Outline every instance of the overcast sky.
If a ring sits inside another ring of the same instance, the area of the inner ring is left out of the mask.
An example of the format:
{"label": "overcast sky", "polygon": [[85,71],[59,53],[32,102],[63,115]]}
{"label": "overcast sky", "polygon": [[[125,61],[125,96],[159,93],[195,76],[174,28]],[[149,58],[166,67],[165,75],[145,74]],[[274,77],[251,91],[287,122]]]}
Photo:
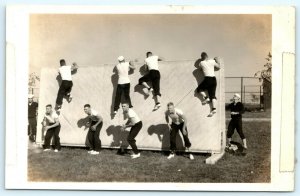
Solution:
{"label": "overcast sky", "polygon": [[199,58],[202,51],[206,51],[210,57],[220,56],[225,60],[225,76],[253,76],[256,71],[262,68],[265,61],[266,56],[271,49],[271,43],[272,39],[271,30],[271,15],[219,15],[215,14],[207,15],[177,15],[173,14],[163,15],[96,15],[89,14],[83,15],[66,15],[62,14],[48,15],[31,15],[30,22],[30,72],[34,71],[39,72],[41,67],[59,67],[59,59],[64,58],[71,63],[75,61],[81,66],[92,65],[99,65],[107,63],[116,63],[117,56],[124,55],[126,59],[137,60],[141,62],[144,60],[146,51],[151,51],[167,60],[193,60]]}

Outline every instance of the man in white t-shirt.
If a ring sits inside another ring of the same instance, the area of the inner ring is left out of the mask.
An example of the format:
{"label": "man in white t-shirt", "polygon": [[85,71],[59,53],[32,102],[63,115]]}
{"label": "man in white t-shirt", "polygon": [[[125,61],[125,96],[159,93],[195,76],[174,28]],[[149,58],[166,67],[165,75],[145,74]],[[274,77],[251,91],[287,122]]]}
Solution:
{"label": "man in white t-shirt", "polygon": [[[149,72],[139,79],[139,85],[143,85],[144,87],[148,89],[148,94],[153,91],[154,93],[155,105],[154,110],[157,110],[161,106],[159,100],[159,96],[161,96],[160,89],[160,74],[159,70],[158,61],[161,61],[158,56],[152,54],[152,52],[147,52],[145,61],[145,65],[144,65]],[[151,82],[153,87],[153,88],[150,87],[147,83],[147,82]]]}
{"label": "man in white t-shirt", "polygon": [[127,102],[129,103],[129,107],[132,108],[133,107],[131,102],[130,95],[130,80],[128,74],[130,69],[134,70],[135,68],[132,61],[128,62],[125,62],[125,58],[123,56],[119,56],[118,58],[119,64],[115,66],[114,71],[115,69],[118,75],[118,82],[115,99],[114,106],[114,115],[116,114],[119,108],[120,102],[121,104],[121,99],[122,93],[124,94],[125,102]]}
{"label": "man in white t-shirt", "polygon": [[[169,156],[168,155],[168,159],[170,159],[174,158],[176,149],[176,138],[178,134],[179,129],[180,130],[182,134],[184,140],[185,146],[186,147],[188,152],[189,152],[189,148],[191,147],[191,143],[188,137],[187,124],[187,120],[185,116],[181,110],[176,108],[175,109],[174,103],[170,102],[167,105],[167,110],[165,113],[165,119],[169,127],[170,131],[170,150],[171,152]],[[191,160],[195,159],[194,158],[192,154],[190,153],[189,155]],[[172,120],[171,124],[169,124],[169,118]]]}
{"label": "man in white t-shirt", "polygon": [[142,122],[138,116],[132,108],[129,108],[129,104],[127,103],[123,103],[122,106],[123,112],[125,119],[129,119],[128,120],[126,124],[122,126],[122,130],[124,130],[129,127],[131,127],[127,140],[133,151],[133,153],[131,156],[132,160],[133,159],[140,157],[140,154],[138,149],[136,145],[136,141],[135,138],[138,134],[142,128]]}
{"label": "man in white t-shirt", "polygon": [[[197,87],[196,92],[201,94],[204,101],[203,100],[202,104],[205,104],[209,102],[212,102],[212,109],[209,115],[209,117],[214,116],[212,115],[216,113],[216,98],[215,94],[217,85],[217,83],[215,75],[215,69],[218,70],[220,69],[220,63],[217,57],[213,59],[208,59],[208,55],[204,52],[202,52],[201,55],[200,64],[200,68],[201,68],[203,72],[205,77],[201,84]],[[208,93],[208,97],[205,92],[206,90]]]}
{"label": "man in white t-shirt", "polygon": [[61,127],[58,117],[58,116],[52,109],[52,105],[50,104],[49,103],[46,107],[46,112],[43,121],[43,127],[45,135],[44,146],[44,151],[49,151],[50,149],[50,145],[51,139],[54,135],[55,145],[55,152],[57,152],[61,150],[60,139],[59,134]]}
{"label": "man in white t-shirt", "polygon": [[98,112],[91,108],[90,104],[85,104],[84,107],[84,111],[88,116],[89,121],[88,121],[87,125],[89,128],[88,135],[87,133],[88,140],[90,144],[90,150],[87,152],[90,154],[95,155],[99,154],[99,152],[101,149],[101,141],[99,137],[101,128],[102,128],[103,124],[103,119],[98,113]]}
{"label": "man in white t-shirt", "polygon": [[72,98],[71,93],[70,95],[72,88],[73,84],[72,79],[72,72],[78,69],[78,67],[76,63],[73,63],[71,67],[71,65],[66,65],[66,63],[64,59],[61,59],[60,62],[59,74],[60,74],[62,81],[59,88],[56,101],[56,109],[59,113],[63,102],[63,100],[64,96],[68,96],[67,97],[68,102],[71,102]]}

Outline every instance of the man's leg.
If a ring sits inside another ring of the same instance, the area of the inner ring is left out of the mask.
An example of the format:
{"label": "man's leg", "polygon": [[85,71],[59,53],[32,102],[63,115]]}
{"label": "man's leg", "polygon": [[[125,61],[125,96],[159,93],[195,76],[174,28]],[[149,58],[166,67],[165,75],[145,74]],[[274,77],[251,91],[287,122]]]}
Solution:
{"label": "man's leg", "polygon": [[98,152],[101,150],[101,141],[99,137],[100,135],[100,131],[103,125],[102,121],[96,128],[94,135],[94,144],[95,148],[94,150]]}
{"label": "man's leg", "polygon": [[48,129],[45,136],[44,144],[44,148],[45,150],[44,151],[50,150],[50,145],[51,139],[54,133],[53,127],[52,129]]}
{"label": "man's leg", "polygon": [[186,126],[185,129],[185,133],[187,134],[184,134],[183,129],[183,123],[181,123],[181,127],[180,130],[183,136],[184,141],[186,149],[189,154],[189,158],[192,160],[194,160],[194,157],[190,151],[191,143],[188,136],[188,131]]}
{"label": "man's leg", "polygon": [[183,129],[183,123],[181,123],[180,128],[181,133],[182,133],[185,145],[186,148],[190,148],[191,147],[191,143],[188,137],[188,134],[187,127],[185,128],[186,134],[184,134],[182,127]]}
{"label": "man's leg", "polygon": [[247,145],[246,138],[243,132],[242,125],[242,119],[240,119],[235,123],[237,123],[236,128],[239,135],[243,142],[244,149],[245,147],[247,150]]}
{"label": "man's leg", "polygon": [[121,96],[122,92],[121,85],[120,86],[118,83],[115,97],[114,108],[114,113],[116,114],[119,108],[119,107],[121,100]]}
{"label": "man's leg", "polygon": [[170,136],[170,156],[169,154],[168,159],[174,158],[175,153],[176,149],[176,139],[179,127],[178,129],[178,125],[176,125],[172,123],[171,125]]}
{"label": "man's leg", "polygon": [[232,139],[231,139],[234,132],[235,127],[234,124],[233,120],[232,119],[229,123],[227,133],[228,146],[230,146],[230,143]]}
{"label": "man's leg", "polygon": [[59,109],[61,108],[63,100],[63,98],[65,95],[65,82],[67,81],[62,81],[62,82],[59,88],[56,101],[56,109],[60,110]]}
{"label": "man's leg", "polygon": [[150,73],[146,74],[142,77],[139,79],[139,85],[143,85],[144,87],[148,89],[148,96],[149,94],[152,90],[152,88],[146,83],[150,81],[150,74],[148,74]]}
{"label": "man's leg", "polygon": [[134,153],[134,155],[140,154],[139,153],[139,151],[136,145],[136,141],[135,138],[138,134],[142,127],[142,122],[140,121],[141,122],[137,123],[133,126],[132,127],[127,138],[127,140],[131,147]]}
{"label": "man's leg", "polygon": [[126,83],[128,84],[124,84],[124,89],[123,87],[124,92],[124,96],[127,103],[128,102],[130,108],[132,108],[133,107],[131,102],[130,93],[130,83]]}
{"label": "man's leg", "polygon": [[89,140],[91,150],[95,151],[93,150],[95,150],[94,139],[94,131],[90,130],[92,129],[90,127],[89,130],[87,134],[88,134],[87,138],[88,136],[88,142]]}
{"label": "man's leg", "polygon": [[54,131],[55,145],[55,150],[59,151],[60,150],[61,150],[60,138],[59,135],[61,127],[61,125],[57,125],[59,126],[54,127]]}
{"label": "man's leg", "polygon": [[36,141],[36,136],[37,122],[36,118],[30,118],[30,122],[29,120],[31,131],[30,137],[33,143],[34,142]]}
{"label": "man's leg", "polygon": [[203,101],[202,102],[203,105],[209,102],[210,101],[208,96],[207,96],[205,92],[208,87],[208,78],[205,77],[204,79],[197,88],[196,91],[198,94],[200,91],[200,94],[202,98]]}
{"label": "man's leg", "polygon": [[71,92],[73,84],[73,82],[72,81],[68,81],[66,86],[66,90],[65,94],[67,97],[68,102],[70,103],[71,102],[73,97],[72,98]]}
{"label": "man's leg", "polygon": [[209,97],[212,102],[212,109],[209,115],[210,117],[214,115],[215,114],[217,110],[216,111],[217,102],[215,94],[217,85],[216,78],[214,77],[212,78],[210,78],[209,86],[208,91]]}
{"label": "man's leg", "polygon": [[155,110],[159,108],[160,106],[159,96],[161,96],[160,89],[160,75],[159,71],[155,71],[157,70],[153,71],[152,70],[151,78],[154,91],[155,106]]}

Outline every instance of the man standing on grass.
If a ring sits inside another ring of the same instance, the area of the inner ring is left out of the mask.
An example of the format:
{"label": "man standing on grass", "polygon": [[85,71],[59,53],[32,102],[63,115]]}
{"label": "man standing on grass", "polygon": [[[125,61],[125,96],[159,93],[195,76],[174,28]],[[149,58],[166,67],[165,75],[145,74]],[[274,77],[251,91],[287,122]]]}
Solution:
{"label": "man standing on grass", "polygon": [[[167,123],[170,130],[170,150],[171,152],[169,156],[168,155],[168,159],[170,159],[174,158],[176,149],[176,138],[179,130],[181,131],[184,140],[185,146],[188,152],[191,145],[190,141],[188,137],[187,124],[187,120],[185,116],[181,110],[177,108],[175,108],[174,103],[170,102],[167,105],[167,110],[165,113],[165,119]],[[192,161],[194,158],[192,154],[190,152],[189,156]],[[172,122],[173,123],[169,124],[169,118],[171,118]]]}
{"label": "man standing on grass", "polygon": [[89,122],[88,120],[87,126],[89,127],[88,136],[88,140],[90,144],[90,150],[87,152],[90,154],[95,155],[99,154],[99,152],[101,149],[101,141],[99,137],[101,128],[102,128],[103,124],[103,119],[98,113],[96,110],[92,109],[90,105],[89,104],[85,104],[84,107],[84,111],[88,116]]}
{"label": "man standing on grass", "polygon": [[243,145],[244,149],[247,149],[247,144],[245,136],[243,132],[242,125],[242,113],[244,113],[244,107],[242,103],[240,101],[240,95],[238,94],[234,94],[233,98],[233,102],[227,106],[230,110],[231,112],[231,121],[229,122],[228,129],[227,133],[228,145],[230,145],[235,128],[243,142]]}
{"label": "man standing on grass", "polygon": [[46,111],[43,122],[43,127],[45,135],[44,147],[44,151],[50,151],[50,145],[51,139],[54,135],[55,144],[55,148],[54,152],[57,152],[61,150],[60,139],[59,134],[61,127],[58,117],[58,116],[52,109],[52,105],[50,104],[49,103],[46,107]]}
{"label": "man standing on grass", "polygon": [[140,157],[140,153],[136,145],[136,141],[135,138],[138,134],[142,128],[143,125],[142,122],[138,116],[132,108],[129,108],[129,104],[127,103],[123,103],[122,106],[123,112],[125,119],[129,119],[128,120],[126,124],[122,126],[121,130],[124,131],[126,128],[131,127],[127,140],[133,151],[133,153],[131,156],[132,159],[138,158]]}
{"label": "man standing on grass", "polygon": [[125,62],[125,58],[123,56],[119,56],[118,59],[119,63],[115,68],[118,74],[118,82],[115,99],[114,106],[114,116],[117,112],[121,101],[121,97],[122,93],[124,93],[125,101],[129,103],[129,107],[131,108],[133,107],[131,103],[130,94],[130,80],[128,75],[129,69],[130,69],[134,70],[135,68],[132,62],[133,61],[127,62]]}
{"label": "man standing on grass", "polygon": [[[201,94],[204,101],[203,100],[202,104],[205,104],[209,102],[212,102],[212,109],[209,115],[209,117],[213,116],[216,112],[216,98],[215,93],[217,85],[217,83],[214,71],[215,69],[219,70],[220,68],[220,63],[217,57],[213,59],[208,59],[208,57],[207,53],[203,52],[201,53],[200,68],[201,68],[203,72],[205,77],[201,84],[197,87],[196,92]],[[205,91],[208,91],[208,97],[205,92]]]}
{"label": "man standing on grass", "polygon": [[57,112],[60,112],[62,105],[64,95],[65,96],[67,96],[67,101],[69,102],[73,101],[72,100],[71,92],[73,84],[72,79],[72,72],[78,69],[78,67],[76,63],[73,63],[73,65],[66,65],[66,63],[64,59],[61,59],[60,62],[59,74],[60,74],[62,81],[59,88],[56,101],[56,108]]}
{"label": "man standing on grass", "polygon": [[[148,89],[148,94],[153,91],[154,91],[155,106],[154,109],[155,110],[159,109],[160,106],[159,97],[161,97],[160,88],[160,74],[158,65],[158,61],[161,61],[158,56],[152,54],[152,52],[147,52],[145,61],[145,65],[144,65],[149,72],[145,75],[139,79],[139,85],[143,85],[144,87]],[[147,82],[151,82],[153,87],[153,88],[150,87],[147,83]]]}
{"label": "man standing on grass", "polygon": [[36,117],[37,118],[38,107],[38,103],[33,101],[34,94],[29,94],[28,97],[28,135],[31,142],[35,142],[36,138],[37,121]]}

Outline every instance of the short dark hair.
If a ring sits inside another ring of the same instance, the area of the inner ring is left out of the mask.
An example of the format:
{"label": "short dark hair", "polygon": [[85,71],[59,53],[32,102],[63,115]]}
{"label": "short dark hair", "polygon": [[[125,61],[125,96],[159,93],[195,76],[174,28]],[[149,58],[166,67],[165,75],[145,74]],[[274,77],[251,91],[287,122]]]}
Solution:
{"label": "short dark hair", "polygon": [[66,65],[66,63],[64,59],[61,59],[60,62],[61,67],[62,66]]}
{"label": "short dark hair", "polygon": [[84,108],[88,107],[89,109],[91,107],[90,104],[86,104],[85,103]]}
{"label": "short dark hair", "polygon": [[202,52],[201,55],[201,60],[205,60],[208,56],[206,52]]}
{"label": "short dark hair", "polygon": [[128,106],[129,106],[129,103],[128,102],[124,102],[123,104],[122,102],[122,106],[124,104]]}
{"label": "short dark hair", "polygon": [[148,51],[146,54],[147,58],[149,55],[152,55],[152,52]]}
{"label": "short dark hair", "polygon": [[170,106],[174,106],[174,103],[172,102],[170,102],[166,105],[169,107]]}
{"label": "short dark hair", "polygon": [[52,105],[51,104],[47,104],[46,107],[51,107],[52,109]]}

